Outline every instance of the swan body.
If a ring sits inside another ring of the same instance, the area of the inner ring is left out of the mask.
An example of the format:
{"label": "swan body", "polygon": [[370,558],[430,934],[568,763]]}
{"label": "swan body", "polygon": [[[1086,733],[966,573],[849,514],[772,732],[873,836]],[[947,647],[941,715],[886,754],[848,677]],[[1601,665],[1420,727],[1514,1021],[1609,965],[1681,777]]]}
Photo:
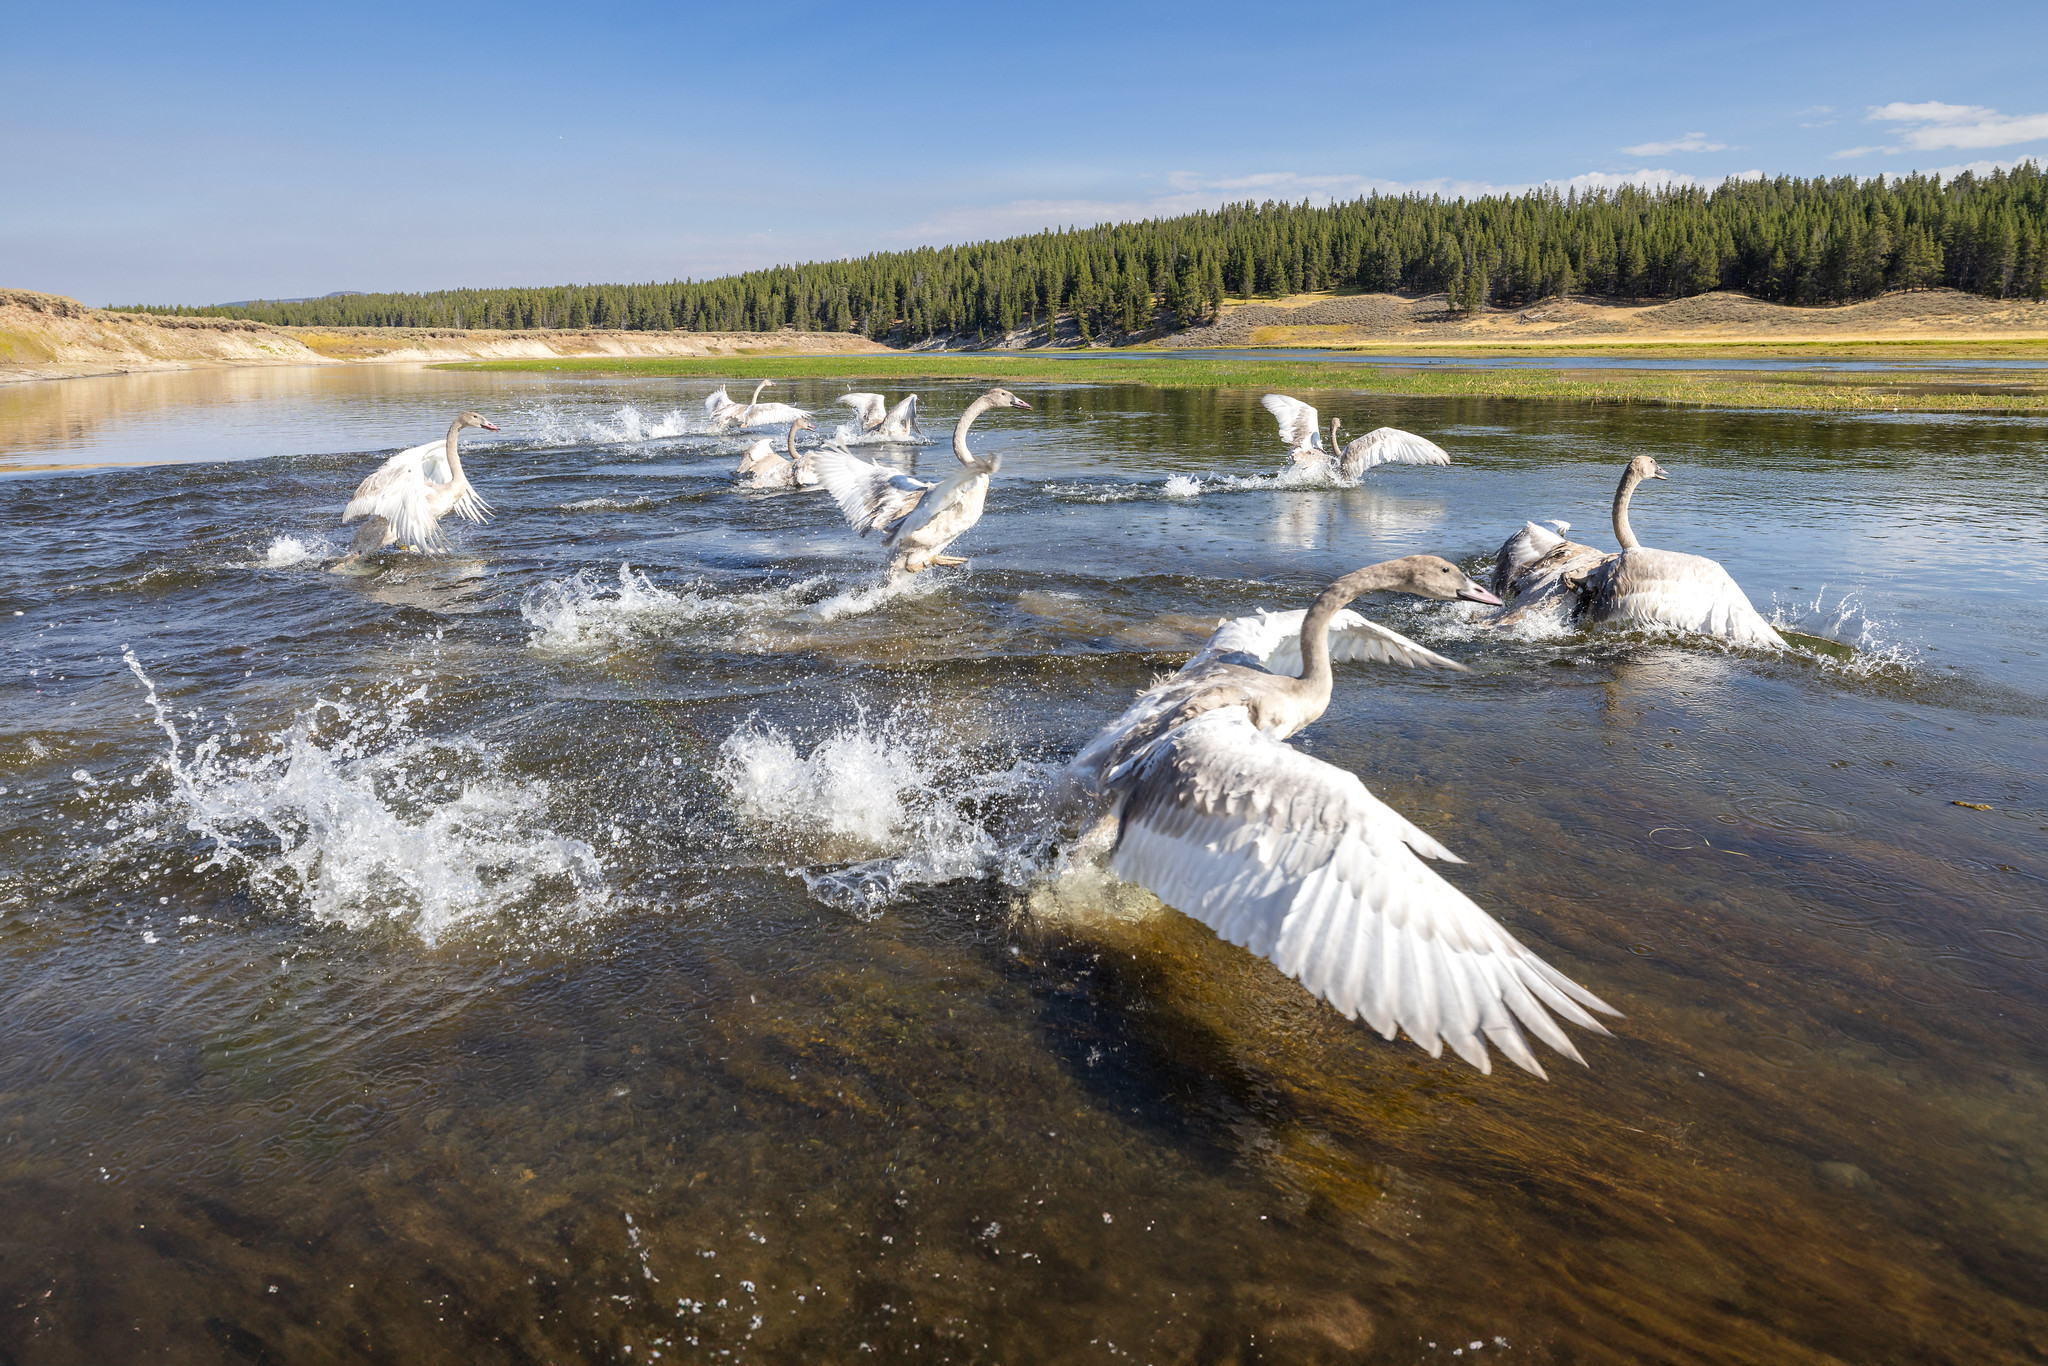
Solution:
{"label": "swan body", "polygon": [[1381,427],[1340,447],[1337,434],[1342,421],[1333,418],[1328,445],[1325,449],[1316,408],[1284,394],[1265,394],[1260,402],[1278,421],[1280,437],[1290,448],[1290,455],[1297,465],[1326,467],[1333,475],[1352,481],[1379,464],[1448,465],[1451,461],[1448,453],[1431,441],[1400,429]]}
{"label": "swan body", "polygon": [[964,559],[939,553],[980,520],[990,479],[1000,468],[1000,455],[985,459],[972,455],[966,444],[967,431],[982,413],[993,407],[1031,407],[1003,388],[992,389],[973,401],[956,424],[952,445],[961,469],[936,482],[922,480],[889,467],[864,460],[839,445],[827,444],[813,457],[819,477],[855,530],[863,536],[881,530],[883,544],[892,548],[891,573],[912,575],[932,566],[963,563]]}
{"label": "swan body", "polygon": [[730,402],[712,414],[713,426],[721,430],[744,429],[781,426],[798,418],[809,416],[806,412],[791,405],[779,403],[764,404],[759,401],[761,392],[775,382],[771,379],[763,379],[757,385],[749,402],[744,405]]}
{"label": "swan body", "polygon": [[[1413,556],[1357,570],[1327,587],[1304,613],[1267,613],[1225,622],[1179,673],[1151,688],[1077,756],[1064,775],[1068,786],[1109,805],[1100,825],[1111,838],[1110,869],[1275,965],[1349,1018],[1364,1020],[1389,1040],[1402,1030],[1435,1057],[1445,1044],[1481,1071],[1490,1071],[1489,1042],[1526,1070],[1545,1075],[1521,1032],[1525,1029],[1573,1060],[1584,1062],[1553,1016],[1605,1033],[1587,1010],[1617,1013],[1527,950],[1475,903],[1428,868],[1423,859],[1459,861],[1447,848],[1372,795],[1356,776],[1293,748],[1284,741],[1324,714],[1332,689],[1331,660],[1340,653],[1418,667],[1462,667],[1344,608],[1361,593],[1380,590],[1491,603],[1498,600],[1444,559]],[[1272,671],[1298,659],[1298,676]]]}
{"label": "swan body", "polygon": [[1720,562],[1701,556],[1640,546],[1627,516],[1634,491],[1643,481],[1668,477],[1653,458],[1637,455],[1626,468],[1617,489],[1612,510],[1613,526],[1622,551],[1590,568],[1579,580],[1582,620],[1670,628],[1716,636],[1737,645],[1762,649],[1788,649],[1786,641],[1761,616]]}
{"label": "swan body", "polygon": [[735,482],[740,487],[757,489],[815,487],[820,483],[812,462],[815,450],[798,454],[794,437],[798,430],[816,430],[808,418],[798,417],[790,422],[785,440],[787,456],[777,452],[772,441],[765,438],[753,444],[744,454],[735,471]]}
{"label": "swan body", "polygon": [[890,440],[923,439],[923,432],[917,421],[918,395],[912,394],[890,408],[882,395],[867,393],[847,393],[836,401],[854,409],[860,424],[860,433]]}
{"label": "swan body", "polygon": [[703,405],[706,417],[716,423],[725,410],[737,406],[730,397],[725,386],[721,386],[703,400]]}
{"label": "swan body", "polygon": [[359,485],[342,512],[342,524],[369,519],[355,537],[344,565],[393,543],[414,546],[429,554],[446,548],[439,521],[452,513],[478,523],[488,520],[493,509],[466,479],[457,450],[458,433],[466,428],[499,429],[474,411],[455,418],[443,440],[420,445],[394,455]]}

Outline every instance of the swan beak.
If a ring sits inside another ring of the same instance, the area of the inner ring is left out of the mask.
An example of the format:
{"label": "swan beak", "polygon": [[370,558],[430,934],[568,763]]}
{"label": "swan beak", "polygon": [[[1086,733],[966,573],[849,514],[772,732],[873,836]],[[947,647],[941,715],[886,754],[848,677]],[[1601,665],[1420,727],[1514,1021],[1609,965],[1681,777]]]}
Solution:
{"label": "swan beak", "polygon": [[1012,397],[1013,406],[1029,410],[1032,406],[1020,398]]}
{"label": "swan beak", "polygon": [[1487,605],[1500,606],[1505,604],[1497,596],[1475,584],[1469,584],[1455,595],[1460,599]]}

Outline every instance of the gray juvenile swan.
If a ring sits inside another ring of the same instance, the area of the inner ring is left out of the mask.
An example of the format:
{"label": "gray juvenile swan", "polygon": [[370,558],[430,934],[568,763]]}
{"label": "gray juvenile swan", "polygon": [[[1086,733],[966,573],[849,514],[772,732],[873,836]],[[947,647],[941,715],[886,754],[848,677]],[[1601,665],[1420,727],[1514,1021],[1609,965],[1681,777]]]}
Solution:
{"label": "gray juvenile swan", "polygon": [[[1179,673],[1152,688],[1083,750],[1064,773],[1065,788],[1109,804],[1092,837],[1113,839],[1108,866],[1231,942],[1265,958],[1349,1018],[1362,1019],[1389,1040],[1401,1029],[1435,1057],[1445,1044],[1484,1073],[1491,1069],[1488,1041],[1525,1070],[1545,1075],[1521,1032],[1525,1028],[1566,1057],[1584,1062],[1550,1013],[1604,1034],[1588,1010],[1619,1014],[1533,955],[1475,903],[1428,868],[1423,858],[1459,861],[1441,844],[1373,796],[1357,777],[1283,743],[1322,715],[1332,694],[1332,656],[1452,669],[1463,667],[1345,609],[1360,594],[1377,590],[1496,604],[1497,599],[1444,559],[1418,555],[1361,568],[1329,585],[1304,613],[1268,614],[1225,622]],[[1300,661],[1299,677],[1272,672],[1292,647]]]}
{"label": "gray juvenile swan", "polygon": [[914,574],[930,567],[965,563],[964,558],[938,553],[977,523],[981,516],[990,478],[1001,468],[1000,454],[983,459],[970,453],[965,438],[975,419],[992,407],[1030,408],[1029,404],[1002,388],[992,388],[970,404],[957,423],[953,435],[953,452],[962,469],[935,484],[860,458],[840,446],[827,444],[813,457],[819,477],[855,530],[863,536],[881,529],[883,544],[893,549],[890,567],[893,574]]}
{"label": "gray juvenile swan", "polygon": [[798,417],[790,422],[785,440],[787,458],[776,452],[772,440],[765,438],[753,444],[744,454],[735,471],[735,483],[742,488],[777,488],[816,487],[819,482],[813,463],[814,450],[799,454],[794,439],[798,430],[817,430],[807,417]]}
{"label": "gray juvenile swan", "polygon": [[860,433],[890,440],[923,440],[924,434],[917,420],[918,395],[910,394],[891,409],[882,395],[860,392],[849,392],[835,400],[854,409],[860,424]]}
{"label": "gray juvenile swan", "polygon": [[451,425],[444,440],[427,443],[395,454],[359,485],[341,514],[344,525],[363,517],[368,519],[355,535],[349,554],[333,567],[341,568],[390,544],[405,544],[433,554],[446,547],[438,523],[451,512],[474,522],[488,521],[492,508],[466,479],[457,450],[458,433],[466,428],[499,429],[473,410],[460,415]]}
{"label": "gray juvenile swan", "polygon": [[1337,435],[1341,420],[1332,418],[1328,451],[1323,450],[1317,409],[1288,395],[1265,394],[1260,402],[1278,421],[1281,439],[1288,444],[1296,465],[1326,464],[1332,473],[1344,479],[1355,479],[1379,464],[1448,465],[1451,461],[1449,454],[1429,440],[1399,429],[1384,426],[1339,447]]}
{"label": "gray juvenile swan", "polygon": [[1788,644],[1760,615],[1720,562],[1705,557],[1641,546],[1631,528],[1628,513],[1634,491],[1644,480],[1668,477],[1653,458],[1641,454],[1630,461],[1617,488],[1612,509],[1614,531],[1622,551],[1585,570],[1565,573],[1564,581],[1581,593],[1581,620],[1672,628],[1717,636],[1740,646],[1784,650]]}

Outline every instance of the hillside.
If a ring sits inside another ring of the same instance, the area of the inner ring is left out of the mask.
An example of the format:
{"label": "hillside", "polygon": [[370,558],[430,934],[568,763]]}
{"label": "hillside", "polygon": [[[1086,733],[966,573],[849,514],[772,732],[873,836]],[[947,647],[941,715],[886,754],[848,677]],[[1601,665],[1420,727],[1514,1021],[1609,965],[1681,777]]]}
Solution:
{"label": "hillside", "polygon": [[275,326],[243,318],[166,316],[91,309],[73,298],[0,287],[0,381],[217,366],[427,362],[456,360],[805,354],[834,355],[887,350],[876,343],[848,334],[653,332],[539,329],[519,332],[417,328],[330,328]]}

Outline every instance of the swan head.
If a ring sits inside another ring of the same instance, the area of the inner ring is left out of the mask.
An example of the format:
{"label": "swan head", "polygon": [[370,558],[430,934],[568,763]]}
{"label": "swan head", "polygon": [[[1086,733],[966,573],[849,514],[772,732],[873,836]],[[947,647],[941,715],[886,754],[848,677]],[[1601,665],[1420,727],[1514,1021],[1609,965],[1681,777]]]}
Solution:
{"label": "swan head", "polygon": [[1668,479],[1667,474],[1654,459],[1646,455],[1638,455],[1632,459],[1628,468],[1629,474],[1639,481],[1651,479]]}
{"label": "swan head", "polygon": [[792,430],[818,430],[807,417],[799,416],[793,420]]}
{"label": "swan head", "polygon": [[980,400],[992,406],[1028,409],[1032,406],[1005,389],[998,387],[987,391]]}
{"label": "swan head", "polygon": [[1432,555],[1413,555],[1375,568],[1391,572],[1391,581],[1384,584],[1386,591],[1402,592],[1432,600],[1464,600],[1494,606],[1502,605],[1500,599],[1480,585],[1448,560]]}
{"label": "swan head", "polygon": [[464,428],[478,428],[496,431],[500,429],[477,412],[472,411],[463,413],[457,420],[457,426]]}

